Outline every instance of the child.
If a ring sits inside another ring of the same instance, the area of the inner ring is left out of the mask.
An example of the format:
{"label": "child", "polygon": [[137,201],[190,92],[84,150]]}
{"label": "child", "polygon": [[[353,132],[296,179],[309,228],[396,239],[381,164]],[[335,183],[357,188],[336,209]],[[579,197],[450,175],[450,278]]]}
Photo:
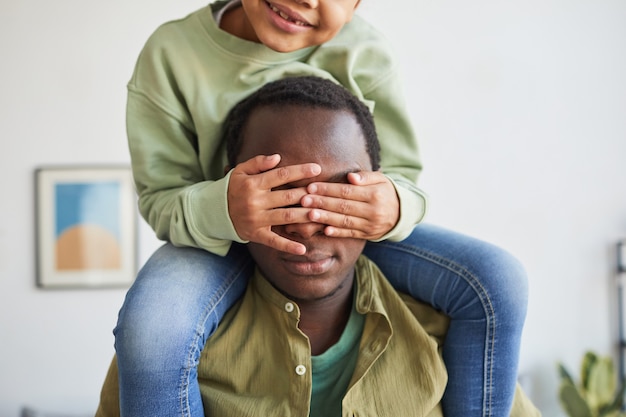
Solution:
{"label": "child", "polygon": [[[428,225],[416,226],[425,214],[425,197],[415,185],[421,167],[417,159],[418,149],[403,104],[396,65],[383,38],[370,26],[354,15],[359,0],[283,0],[269,3],[261,0],[218,1],[182,19],[163,25],[149,39],[140,56],[129,86],[127,117],[129,142],[141,213],[161,238],[168,241],[142,268],[123,305],[115,331],[120,381],[120,403],[122,416],[203,415],[196,368],[205,340],[215,329],[226,310],[241,296],[253,269],[250,257],[230,242],[256,242],[295,254],[305,253],[303,246],[273,233],[270,226],[288,223],[314,221],[327,225],[323,231],[330,236],[351,236],[370,240],[364,253],[377,263],[395,287],[446,312],[452,320],[443,353],[451,378],[443,402],[445,416],[508,416],[514,391],[519,345],[526,304],[526,281],[521,267],[508,254],[488,244]],[[221,122],[234,104],[269,81],[293,75],[315,75],[339,82],[372,108],[381,145],[383,173],[349,175],[352,186],[314,182],[305,189],[282,190],[280,185],[317,176],[320,167],[311,163],[273,170],[280,161],[280,155],[260,156],[239,165],[224,176],[225,148],[218,140]]]}

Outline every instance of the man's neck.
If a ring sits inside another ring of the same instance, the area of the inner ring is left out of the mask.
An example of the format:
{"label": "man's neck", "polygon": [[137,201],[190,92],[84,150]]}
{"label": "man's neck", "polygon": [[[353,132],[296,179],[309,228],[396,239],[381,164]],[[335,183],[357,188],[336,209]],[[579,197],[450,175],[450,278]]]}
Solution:
{"label": "man's neck", "polygon": [[353,300],[353,285],[354,279],[352,279],[345,287],[341,288],[331,297],[322,300],[308,301],[299,301],[300,317],[299,328],[309,339],[311,346],[311,351],[312,355],[319,355],[323,353],[337,342],[341,336],[344,330],[352,310]]}

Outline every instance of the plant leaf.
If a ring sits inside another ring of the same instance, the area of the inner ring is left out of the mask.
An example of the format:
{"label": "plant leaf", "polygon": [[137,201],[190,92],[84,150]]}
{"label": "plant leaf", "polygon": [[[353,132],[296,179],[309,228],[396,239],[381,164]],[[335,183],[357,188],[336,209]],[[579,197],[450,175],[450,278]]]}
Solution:
{"label": "plant leaf", "polygon": [[569,372],[561,362],[559,362],[558,364],[557,362],[557,367],[561,381],[564,382],[568,382],[572,384],[573,385],[575,385],[575,382]]}
{"label": "plant leaf", "polygon": [[591,370],[598,359],[597,355],[593,352],[587,351],[584,356],[581,365],[581,388],[583,392],[583,396],[588,391],[589,385],[589,379]]}
{"label": "plant leaf", "polygon": [[[621,410],[624,403],[624,396],[626,393],[626,384],[623,384],[614,396],[613,401],[609,404],[603,407],[599,411],[599,416],[603,416],[605,415],[609,416],[612,414],[604,414],[616,410]],[[617,413],[616,415],[619,417],[626,417],[626,413]]]}
{"label": "plant leaf", "polygon": [[592,410],[597,410],[604,409],[613,402],[616,389],[616,378],[612,358],[608,357],[598,357],[589,371],[587,397],[587,402]]}
{"label": "plant leaf", "polygon": [[590,409],[585,400],[581,395],[575,385],[565,380],[560,386],[559,391],[559,399],[563,408],[570,417],[593,417]]}

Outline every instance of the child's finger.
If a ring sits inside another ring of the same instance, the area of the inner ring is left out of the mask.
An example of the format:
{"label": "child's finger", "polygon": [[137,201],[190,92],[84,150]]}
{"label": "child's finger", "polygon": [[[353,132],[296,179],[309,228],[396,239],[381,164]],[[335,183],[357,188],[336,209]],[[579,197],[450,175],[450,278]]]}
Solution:
{"label": "child's finger", "polygon": [[306,208],[314,208],[336,213],[364,218],[370,218],[374,213],[374,208],[368,199],[361,200],[345,198],[333,197],[308,194],[302,197],[301,201],[301,205]]}
{"label": "child's finger", "polygon": [[[336,183],[316,182],[308,185],[306,190],[311,194],[311,198],[318,196],[332,197],[338,199],[368,202],[371,198],[371,190],[364,186],[341,183]],[[320,201],[319,199],[311,200],[311,203]],[[303,206],[307,205],[303,200]]]}
{"label": "child's finger", "polygon": [[[309,212],[307,218],[311,221],[334,227],[353,231],[354,233],[362,233],[367,234],[371,228],[370,222],[365,218],[347,214],[343,214],[325,210],[315,209]],[[350,236],[352,237],[357,237],[357,234]]]}
{"label": "child's finger", "polygon": [[268,230],[267,232],[262,234],[258,243],[262,244],[275,249],[278,250],[296,255],[302,255],[306,253],[306,247],[302,244],[288,239]]}
{"label": "child's finger", "polygon": [[[366,207],[362,208],[361,214],[356,215],[318,209],[314,209],[309,212],[308,217],[310,221],[327,225],[324,232],[327,236],[361,238],[370,240],[377,239],[383,236],[392,228],[396,221],[394,217],[387,214],[371,210],[371,206],[365,204]],[[368,213],[364,216],[362,213]]]}
{"label": "child's finger", "polygon": [[381,238],[385,233],[370,233],[365,231],[352,229],[345,229],[337,227],[331,226],[326,226],[323,233],[327,236],[335,238],[352,238],[368,240],[376,240]]}
{"label": "child's finger", "polygon": [[236,169],[242,173],[249,175],[256,175],[274,168],[277,166],[281,159],[280,155],[276,154],[271,155],[259,155],[237,165]]}
{"label": "child's finger", "polygon": [[304,187],[300,187],[298,188],[280,189],[269,192],[264,195],[265,201],[263,205],[265,209],[271,210],[272,209],[283,208],[293,206],[299,206],[302,198],[308,194]]}
{"label": "child's finger", "polygon": [[270,226],[275,226],[291,224],[306,223],[311,222],[309,215],[310,210],[300,207],[287,207],[285,208],[279,208],[267,211],[265,215],[265,222]]}
{"label": "child's finger", "polygon": [[[385,175],[377,171],[362,171],[347,174],[349,184],[341,183],[337,183],[315,182],[308,185],[307,190],[312,194],[368,202],[377,197],[376,193],[382,189],[386,188],[395,193],[393,186]],[[378,186],[376,187],[367,187],[369,186]]]}
{"label": "child's finger", "polygon": [[347,176],[350,183],[356,185],[372,185],[388,181],[384,174],[378,171],[362,171],[360,172],[349,173]]}
{"label": "child's finger", "polygon": [[315,177],[321,173],[321,168],[319,164],[313,163],[306,163],[295,165],[285,166],[272,169],[260,175],[260,188],[265,189],[272,189],[286,185],[296,183],[299,181]]}

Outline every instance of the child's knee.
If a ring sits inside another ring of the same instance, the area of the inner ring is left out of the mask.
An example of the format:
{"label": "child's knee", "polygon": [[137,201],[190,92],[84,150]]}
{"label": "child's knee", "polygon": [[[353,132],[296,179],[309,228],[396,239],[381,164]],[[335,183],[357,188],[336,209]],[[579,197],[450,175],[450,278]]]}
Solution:
{"label": "child's knee", "polygon": [[517,322],[521,324],[525,319],[528,301],[528,278],[524,265],[515,257],[510,253],[500,248],[494,248],[491,252],[488,267],[483,271],[483,275],[489,277],[486,281],[490,283],[490,289],[496,313],[500,318],[513,323]]}
{"label": "child's knee", "polygon": [[143,370],[150,369],[157,370],[165,364],[176,364],[176,368],[186,361],[192,346],[197,344],[196,340],[202,340],[197,334],[196,325],[186,318],[175,315],[166,315],[145,310],[139,311],[135,310],[131,313],[121,312],[117,325],[114,330],[115,342],[115,349],[119,359],[129,367]]}

